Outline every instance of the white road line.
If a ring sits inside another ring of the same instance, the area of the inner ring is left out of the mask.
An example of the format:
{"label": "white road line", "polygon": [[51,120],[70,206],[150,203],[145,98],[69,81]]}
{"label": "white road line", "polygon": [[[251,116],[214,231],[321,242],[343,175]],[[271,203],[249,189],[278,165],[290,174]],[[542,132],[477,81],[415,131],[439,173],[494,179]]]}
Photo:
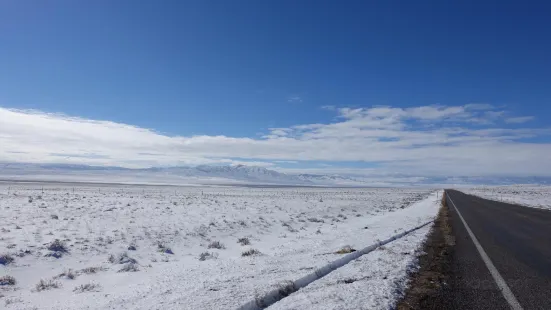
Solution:
{"label": "white road line", "polygon": [[513,310],[522,310],[522,307],[503,278],[498,271],[483,248],[482,247],[468,225],[457,208],[449,195],[447,194],[449,199],[460,218],[477,249],[486,266],[490,272],[494,280],[501,291],[504,297]]}

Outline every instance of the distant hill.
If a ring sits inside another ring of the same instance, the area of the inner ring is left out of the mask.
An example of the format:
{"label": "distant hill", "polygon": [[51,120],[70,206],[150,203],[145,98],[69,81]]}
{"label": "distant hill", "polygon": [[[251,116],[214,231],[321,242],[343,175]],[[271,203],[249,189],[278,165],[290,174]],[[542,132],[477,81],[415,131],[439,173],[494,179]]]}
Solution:
{"label": "distant hill", "polygon": [[98,182],[103,177],[107,183],[120,181],[129,182],[135,181],[141,183],[148,183],[148,179],[154,183],[198,184],[205,183],[210,184],[217,183],[221,184],[228,183],[301,185],[314,185],[311,181],[294,175],[290,175],[261,167],[240,165],[232,166],[211,166],[203,165],[195,167],[158,167],[138,169],[133,169],[117,167],[107,167],[65,164],[43,164],[1,163],[0,168],[0,178],[18,180],[44,180],[73,181],[91,181]]}
{"label": "distant hill", "polygon": [[467,176],[441,177],[423,177],[400,174],[373,175],[305,174],[287,174],[262,167],[241,165],[229,166],[216,166],[204,165],[193,167],[158,167],[135,169],[116,167],[80,165],[69,164],[0,163],[0,179],[9,180],[48,181],[93,182],[112,183],[167,184],[181,185],[214,184],[252,184],[285,185],[330,186],[423,186],[452,185],[457,186],[480,185],[537,184],[551,184],[551,177],[478,177]]}

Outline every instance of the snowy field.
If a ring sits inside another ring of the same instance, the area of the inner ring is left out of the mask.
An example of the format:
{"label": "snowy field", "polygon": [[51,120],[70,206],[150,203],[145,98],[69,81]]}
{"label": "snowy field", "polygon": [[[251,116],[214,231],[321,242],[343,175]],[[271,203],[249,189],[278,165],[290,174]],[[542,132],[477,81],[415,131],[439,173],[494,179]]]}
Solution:
{"label": "snowy field", "polygon": [[537,185],[510,185],[512,186],[489,187],[477,187],[463,190],[465,193],[492,200],[508,202],[533,207],[547,209],[551,210],[551,186]]}
{"label": "snowy field", "polygon": [[[92,186],[62,184],[1,184],[0,192],[0,308],[11,309],[233,309],[291,280],[296,279],[344,255],[336,253],[347,246],[359,249],[433,219],[439,206],[436,192],[424,189],[355,189],[210,187]],[[273,305],[268,309],[389,309],[403,289],[408,269],[413,268],[421,243],[429,230],[428,226],[364,256]]]}

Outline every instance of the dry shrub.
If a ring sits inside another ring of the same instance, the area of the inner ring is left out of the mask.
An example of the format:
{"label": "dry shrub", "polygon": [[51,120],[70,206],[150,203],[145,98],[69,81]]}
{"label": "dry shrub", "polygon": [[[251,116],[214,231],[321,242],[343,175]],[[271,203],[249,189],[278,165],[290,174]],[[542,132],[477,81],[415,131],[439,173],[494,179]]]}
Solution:
{"label": "dry shrub", "polygon": [[351,247],[352,246],[346,245],[336,252],[334,253],[339,254],[346,254],[351,253],[357,251]]}
{"label": "dry shrub", "polygon": [[242,256],[249,256],[260,255],[261,253],[261,252],[255,249],[250,249],[241,253]]}
{"label": "dry shrub", "polygon": [[0,277],[0,286],[12,286],[16,284],[17,283],[14,277],[7,275],[5,276]]}
{"label": "dry shrub", "polygon": [[218,241],[215,241],[211,242],[208,246],[209,249],[213,248],[218,249],[225,249],[225,245],[222,243]]}
{"label": "dry shrub", "polygon": [[46,281],[42,279],[41,279],[37,285],[36,284],[35,289],[38,293],[39,292],[46,290],[49,290],[55,288],[60,288],[61,286],[61,284],[59,282],[51,280]]}

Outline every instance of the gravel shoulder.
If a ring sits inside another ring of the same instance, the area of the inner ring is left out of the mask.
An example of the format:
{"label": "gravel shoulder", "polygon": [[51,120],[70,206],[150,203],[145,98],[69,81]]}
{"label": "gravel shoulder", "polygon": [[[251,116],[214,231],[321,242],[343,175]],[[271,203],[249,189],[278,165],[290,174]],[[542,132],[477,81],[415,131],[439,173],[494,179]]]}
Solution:
{"label": "gravel shoulder", "polygon": [[446,295],[449,290],[449,281],[451,270],[451,265],[455,242],[450,221],[449,210],[444,198],[436,220],[428,236],[423,245],[423,250],[418,258],[419,268],[417,271],[411,274],[410,283],[404,297],[397,305],[396,309],[402,310],[417,309],[444,309],[446,304]]}

